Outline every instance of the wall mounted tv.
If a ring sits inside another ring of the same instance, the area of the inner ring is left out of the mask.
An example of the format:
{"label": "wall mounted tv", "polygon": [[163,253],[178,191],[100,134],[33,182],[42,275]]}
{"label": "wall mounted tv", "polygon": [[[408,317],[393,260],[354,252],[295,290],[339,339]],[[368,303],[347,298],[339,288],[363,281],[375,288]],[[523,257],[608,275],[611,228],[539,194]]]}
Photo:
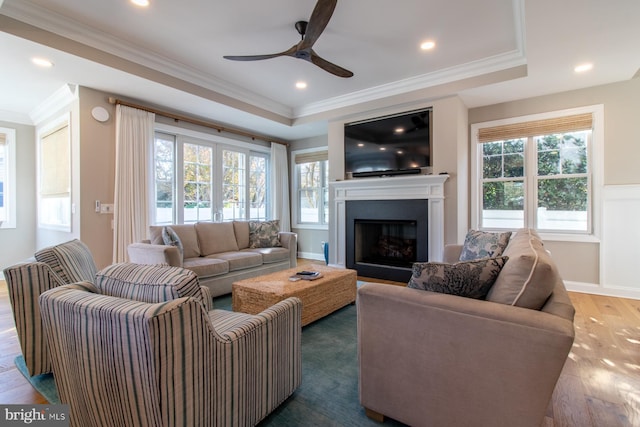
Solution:
{"label": "wall mounted tv", "polygon": [[364,121],[345,124],[344,146],[345,150],[345,171],[347,176],[359,177],[384,176],[404,174],[421,173],[424,168],[432,166],[431,146],[432,124],[432,109],[423,109]]}

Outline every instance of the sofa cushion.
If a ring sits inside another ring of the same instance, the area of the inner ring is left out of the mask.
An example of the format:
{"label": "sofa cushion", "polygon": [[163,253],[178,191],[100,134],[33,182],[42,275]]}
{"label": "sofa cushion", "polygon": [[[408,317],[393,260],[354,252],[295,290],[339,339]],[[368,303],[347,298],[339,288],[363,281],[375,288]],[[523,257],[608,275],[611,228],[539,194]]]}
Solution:
{"label": "sofa cushion", "polygon": [[544,249],[542,241],[532,230],[524,229],[517,232],[505,251],[504,255],[509,257],[509,261],[502,270],[494,285],[489,292],[486,299],[495,302],[538,310],[543,306],[553,290],[557,280],[561,280],[556,267],[548,252]]}
{"label": "sofa cushion", "polygon": [[96,287],[102,294],[144,302],[153,303],[168,301],[182,297],[192,296],[204,303],[203,296],[199,283],[198,276],[193,272],[187,269],[162,265],[145,265],[129,263],[120,263],[111,265],[99,271],[96,275]]}
{"label": "sofa cushion", "polygon": [[451,264],[435,262],[413,263],[413,274],[408,284],[410,288],[418,289],[478,299],[483,299],[487,294],[508,259],[507,257],[501,257],[487,258],[470,261],[464,261]]}
{"label": "sofa cushion", "polygon": [[280,247],[281,245],[279,238],[279,220],[274,220],[270,221],[249,221],[249,248],[257,248]]}
{"label": "sofa cushion", "polygon": [[249,238],[250,231],[249,230],[249,221],[234,221],[234,230],[238,247],[240,250],[244,249],[249,248],[250,243]]}
{"label": "sofa cushion", "polygon": [[465,238],[462,250],[460,257],[460,261],[472,260],[490,257],[496,257],[501,255],[507,246],[512,233],[510,232],[496,233],[492,233],[475,230],[469,230]]}
{"label": "sofa cushion", "polygon": [[[183,247],[183,258],[189,258],[201,256],[196,231],[194,224],[172,224],[171,227],[177,235],[182,243]],[[165,226],[149,226],[149,239],[152,244],[165,244],[162,237],[162,231]]]}
{"label": "sofa cushion", "polygon": [[275,247],[273,248],[262,248],[248,249],[242,250],[248,252],[253,252],[258,253],[262,255],[263,263],[267,264],[272,263],[280,262],[289,260],[289,249],[281,247]]}
{"label": "sofa cushion", "polygon": [[234,251],[232,252],[227,252],[209,255],[207,258],[213,258],[227,261],[229,265],[229,271],[235,271],[258,266],[263,265],[262,254],[244,251]]}
{"label": "sofa cushion", "polygon": [[187,268],[197,274],[199,278],[205,278],[225,274],[229,272],[229,264],[226,260],[204,257],[186,258],[182,267]]}
{"label": "sofa cushion", "polygon": [[236,240],[233,223],[231,222],[198,222],[195,226],[197,233],[202,256],[208,256],[213,254],[231,251],[238,251],[239,249]]}
{"label": "sofa cushion", "polygon": [[177,247],[182,259],[184,256],[184,248],[182,243],[179,237],[172,227],[168,226],[164,226],[162,230],[162,238],[165,245],[171,246],[175,246]]}
{"label": "sofa cushion", "polygon": [[64,283],[72,283],[84,281],[94,282],[97,269],[91,253],[89,249],[82,241],[75,239],[60,244],[42,249],[36,252],[34,256],[37,261],[42,262],[48,265]]}

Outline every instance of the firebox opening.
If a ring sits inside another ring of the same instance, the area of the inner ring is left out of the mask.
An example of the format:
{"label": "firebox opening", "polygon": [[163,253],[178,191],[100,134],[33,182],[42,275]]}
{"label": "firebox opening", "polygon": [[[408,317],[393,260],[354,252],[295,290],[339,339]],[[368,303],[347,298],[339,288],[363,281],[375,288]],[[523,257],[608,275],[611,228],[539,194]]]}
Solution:
{"label": "firebox opening", "polygon": [[361,220],[355,220],[355,262],[359,263],[397,267],[410,268],[417,259],[417,221]]}
{"label": "firebox opening", "polygon": [[428,219],[429,201],[425,199],[401,199],[399,200],[347,200],[345,212],[345,253],[346,267],[357,270],[359,276],[402,282],[406,282],[411,278],[413,262],[428,261]]}

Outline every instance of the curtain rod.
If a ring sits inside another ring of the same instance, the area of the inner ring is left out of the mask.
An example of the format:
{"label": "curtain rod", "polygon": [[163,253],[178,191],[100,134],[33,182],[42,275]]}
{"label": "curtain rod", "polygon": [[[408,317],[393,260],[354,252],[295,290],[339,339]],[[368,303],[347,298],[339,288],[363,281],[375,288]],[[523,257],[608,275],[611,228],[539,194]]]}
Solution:
{"label": "curtain rod", "polygon": [[219,132],[225,132],[250,138],[253,140],[260,140],[268,142],[272,142],[288,146],[289,144],[285,142],[279,141],[269,137],[254,134],[237,129],[225,127],[208,121],[196,119],[186,116],[165,111],[133,103],[112,97],[109,97],[109,104],[118,104],[146,111],[179,121],[187,122],[193,124],[215,129]]}

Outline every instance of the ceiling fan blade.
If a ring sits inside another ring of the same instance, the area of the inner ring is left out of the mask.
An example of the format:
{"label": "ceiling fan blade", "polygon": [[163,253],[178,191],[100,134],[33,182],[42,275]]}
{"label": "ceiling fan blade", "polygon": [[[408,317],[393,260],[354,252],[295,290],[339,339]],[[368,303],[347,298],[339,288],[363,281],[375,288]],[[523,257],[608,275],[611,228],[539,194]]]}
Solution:
{"label": "ceiling fan blade", "polygon": [[326,71],[337,76],[347,78],[352,77],[354,74],[350,71],[328,61],[318,56],[312,49],[311,54],[309,61]]}
{"label": "ceiling fan blade", "polygon": [[311,48],[320,36],[326,27],[332,15],[337,4],[337,0],[318,0],[316,5],[308,22],[304,38],[298,46],[300,50]]}
{"label": "ceiling fan blade", "polygon": [[277,53],[272,54],[258,55],[243,55],[237,56],[229,55],[223,56],[225,59],[239,61],[249,61],[262,60],[269,59],[282,56],[293,56],[296,50],[297,46],[296,44],[289,49],[285,51]]}

